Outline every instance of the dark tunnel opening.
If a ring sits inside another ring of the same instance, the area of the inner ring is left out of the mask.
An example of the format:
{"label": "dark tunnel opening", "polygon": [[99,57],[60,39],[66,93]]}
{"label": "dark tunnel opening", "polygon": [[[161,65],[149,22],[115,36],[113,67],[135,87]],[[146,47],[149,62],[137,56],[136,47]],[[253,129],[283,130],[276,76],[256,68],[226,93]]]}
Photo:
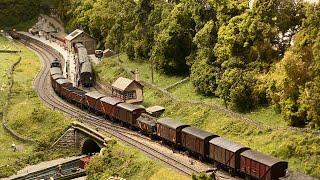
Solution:
{"label": "dark tunnel opening", "polygon": [[99,153],[101,149],[98,144],[94,141],[90,139],[89,139],[85,141],[82,148],[82,154],[91,155],[93,155],[95,153]]}

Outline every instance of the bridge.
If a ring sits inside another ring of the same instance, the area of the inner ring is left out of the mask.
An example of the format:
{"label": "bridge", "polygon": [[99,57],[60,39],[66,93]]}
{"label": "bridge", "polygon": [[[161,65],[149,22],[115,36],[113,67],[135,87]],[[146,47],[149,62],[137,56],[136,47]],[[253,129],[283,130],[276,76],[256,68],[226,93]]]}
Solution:
{"label": "bridge", "polygon": [[106,145],[111,139],[102,134],[96,130],[87,126],[87,125],[77,122],[73,122],[71,127],[65,131],[65,133],[53,144],[51,148],[53,149],[60,148],[73,148],[77,150],[80,150],[82,154],[89,154],[96,153],[100,152],[101,149],[106,146]]}

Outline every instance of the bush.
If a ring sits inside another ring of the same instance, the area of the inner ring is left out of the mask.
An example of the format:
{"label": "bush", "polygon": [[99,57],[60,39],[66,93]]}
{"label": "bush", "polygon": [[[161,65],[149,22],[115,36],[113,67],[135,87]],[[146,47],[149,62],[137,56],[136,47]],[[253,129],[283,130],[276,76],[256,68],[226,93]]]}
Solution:
{"label": "bush", "polygon": [[190,76],[192,84],[194,85],[196,92],[206,95],[213,95],[218,85],[217,84],[216,75],[217,77],[216,69],[212,66],[208,64],[207,64],[205,60],[201,61],[200,61],[193,64],[191,70],[191,76]]}

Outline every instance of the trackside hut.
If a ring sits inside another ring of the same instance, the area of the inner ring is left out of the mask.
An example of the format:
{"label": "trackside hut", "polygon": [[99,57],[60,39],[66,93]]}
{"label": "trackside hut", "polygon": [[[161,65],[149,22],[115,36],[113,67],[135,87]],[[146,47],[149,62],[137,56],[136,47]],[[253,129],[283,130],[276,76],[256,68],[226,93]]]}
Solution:
{"label": "trackside hut", "polygon": [[120,99],[125,102],[128,103],[136,104],[144,102],[143,101],[143,85],[136,81],[137,80],[126,79],[128,78],[119,77],[112,85],[112,96],[116,98]]}
{"label": "trackside hut", "polygon": [[76,43],[80,43],[84,45],[84,46],[87,50],[88,54],[94,54],[95,52],[97,41],[97,40],[88,34],[81,30],[77,29],[65,37],[67,47],[70,51],[74,51],[73,47],[74,48]]}

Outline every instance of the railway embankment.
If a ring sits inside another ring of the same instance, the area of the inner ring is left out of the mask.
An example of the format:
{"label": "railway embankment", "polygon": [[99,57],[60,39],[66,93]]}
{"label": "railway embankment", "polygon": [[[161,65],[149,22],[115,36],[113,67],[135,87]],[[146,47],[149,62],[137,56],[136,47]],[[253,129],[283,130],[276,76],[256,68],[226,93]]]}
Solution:
{"label": "railway embankment", "polygon": [[[22,53],[1,53],[0,60],[0,105],[4,110],[3,114],[5,119],[5,123],[12,133],[8,133],[2,125],[0,128],[0,178],[13,174],[20,169],[30,164],[36,164],[42,161],[68,156],[75,152],[68,150],[51,151],[46,148],[54,139],[60,135],[68,124],[69,120],[63,116],[56,112],[51,110],[43,105],[34,91],[32,87],[32,82],[34,77],[40,68],[40,62],[37,56],[21,44],[13,41],[9,41],[0,36],[1,45],[18,47]],[[36,143],[31,144],[26,142],[32,138]],[[21,57],[19,64],[17,60]]]}

